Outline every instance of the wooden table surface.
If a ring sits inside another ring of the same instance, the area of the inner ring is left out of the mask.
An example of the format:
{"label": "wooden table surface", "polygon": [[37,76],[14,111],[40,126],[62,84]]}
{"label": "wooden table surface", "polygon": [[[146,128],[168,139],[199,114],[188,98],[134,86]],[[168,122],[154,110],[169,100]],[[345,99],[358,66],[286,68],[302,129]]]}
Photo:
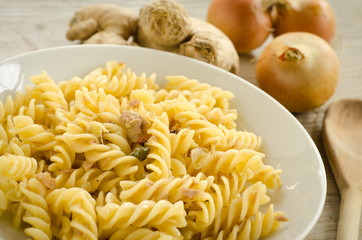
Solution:
{"label": "wooden table surface", "polygon": [[[321,131],[325,111],[331,100],[340,98],[349,97],[362,98],[362,0],[329,0],[336,14],[338,35],[332,44],[340,58],[341,68],[340,80],[336,92],[330,101],[316,110],[296,115],[296,117],[308,131],[318,148],[325,164],[328,186],[327,195],[324,209],[318,222],[306,239],[312,240],[321,239],[335,239],[337,230],[339,212],[340,196],[327,159],[323,144]],[[13,56],[35,50],[58,46],[76,44],[66,40],[65,35],[69,21],[75,11],[85,5],[102,2],[94,0],[83,1],[79,0],[0,0],[0,61]],[[254,69],[255,61],[264,45],[247,55],[240,56],[241,66],[239,75],[245,79],[255,84],[255,76]],[[186,9],[190,15],[205,19],[210,0],[178,0]],[[109,0],[108,3],[118,4],[138,11],[148,0]],[[362,222],[361,220],[359,238],[362,239]]]}

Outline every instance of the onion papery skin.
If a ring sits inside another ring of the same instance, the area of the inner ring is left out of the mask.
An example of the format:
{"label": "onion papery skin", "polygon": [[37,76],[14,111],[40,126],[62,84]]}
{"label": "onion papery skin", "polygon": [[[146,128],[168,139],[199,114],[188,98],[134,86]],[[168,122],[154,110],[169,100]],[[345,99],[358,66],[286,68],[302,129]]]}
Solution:
{"label": "onion papery skin", "polygon": [[[291,113],[298,113],[311,110],[321,106],[334,94],[339,79],[340,67],[338,58],[334,51],[326,41],[316,35],[304,32],[293,32],[281,35],[275,38],[265,47],[258,60],[255,67],[257,85],[287,108]],[[285,53],[289,50],[298,52],[299,59],[290,57],[286,60]]]}
{"label": "onion papery skin", "polygon": [[213,0],[209,6],[207,16],[207,21],[217,27],[227,35],[233,43],[238,53],[241,54],[250,52],[263,44],[272,31],[272,21],[268,11],[263,6],[262,0]]}
{"label": "onion papery skin", "polygon": [[284,33],[291,32],[301,31],[302,32],[307,32],[315,34],[329,42],[332,40],[335,35],[336,23],[335,15],[333,10],[329,3],[325,0],[280,0],[281,2],[275,5],[276,10],[277,14],[273,22],[274,31],[273,32],[274,37],[278,36]]}

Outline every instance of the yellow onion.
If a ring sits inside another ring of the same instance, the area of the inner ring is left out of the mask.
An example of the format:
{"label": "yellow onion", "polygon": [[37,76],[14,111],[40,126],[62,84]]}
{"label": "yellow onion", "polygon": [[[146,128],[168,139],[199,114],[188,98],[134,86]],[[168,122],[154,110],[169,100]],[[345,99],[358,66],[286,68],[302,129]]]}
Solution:
{"label": "yellow onion", "polygon": [[215,26],[225,33],[232,41],[238,53],[247,53],[260,46],[267,38],[272,28],[272,22],[268,11],[263,6],[262,0],[213,0],[210,4],[207,15],[207,21]]}
{"label": "yellow onion", "polygon": [[336,21],[334,12],[327,0],[277,0],[277,4],[274,4],[277,13],[273,23],[274,29],[273,35],[277,36],[284,33],[298,31],[314,33],[329,42],[331,41],[335,34]]}
{"label": "yellow onion", "polygon": [[339,75],[340,67],[338,58],[331,46],[324,40],[316,35],[304,32],[291,32],[279,36],[273,39],[265,48],[261,54],[256,64],[256,78],[258,86],[273,97],[283,105],[291,112],[302,112],[314,109],[324,104],[334,93],[339,79]]}

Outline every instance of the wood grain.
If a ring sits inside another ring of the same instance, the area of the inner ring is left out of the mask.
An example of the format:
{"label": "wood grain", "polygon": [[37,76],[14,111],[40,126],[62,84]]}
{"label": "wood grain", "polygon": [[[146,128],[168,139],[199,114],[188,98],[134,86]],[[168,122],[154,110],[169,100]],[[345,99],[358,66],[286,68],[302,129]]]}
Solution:
{"label": "wood grain", "polygon": [[[65,34],[69,20],[75,11],[85,5],[102,2],[94,0],[83,1],[79,0],[0,0],[0,61],[13,56],[35,50],[44,48],[76,44],[65,39]],[[337,20],[338,34],[333,43],[340,59],[341,67],[340,81],[336,91],[331,100],[346,97],[362,98],[362,0],[329,0],[335,12]],[[309,133],[319,149],[325,165],[328,185],[326,203],[320,219],[306,239],[310,240],[335,239],[336,237],[339,212],[340,196],[325,153],[322,140],[322,128],[325,111],[330,101],[323,106],[313,111],[295,115]],[[255,62],[264,45],[247,55],[240,56],[240,76],[255,84],[255,77],[254,68]],[[176,0],[184,6],[190,15],[205,19],[210,0]],[[109,0],[108,3],[119,4],[138,11],[148,0]],[[359,239],[362,240],[362,221],[359,230]]]}
{"label": "wood grain", "polygon": [[352,239],[358,239],[360,217],[362,198],[362,181],[360,176],[362,175],[362,150],[361,146],[362,138],[362,100],[357,100],[343,99],[335,101],[329,105],[324,118],[323,137],[324,145],[330,165],[334,175],[341,197],[340,211],[337,236],[337,240]]}

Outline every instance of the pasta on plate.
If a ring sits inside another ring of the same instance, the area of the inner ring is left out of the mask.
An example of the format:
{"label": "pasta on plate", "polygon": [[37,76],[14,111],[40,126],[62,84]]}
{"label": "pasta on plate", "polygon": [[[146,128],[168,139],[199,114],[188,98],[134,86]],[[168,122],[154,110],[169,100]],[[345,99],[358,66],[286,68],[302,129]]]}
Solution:
{"label": "pasta on plate", "polygon": [[169,76],[165,87],[160,89],[156,82],[156,75],[137,75],[121,63],[111,61],[82,77],[74,77],[69,80],[56,83],[44,72],[31,78],[32,85],[26,86],[24,92],[18,92],[15,97],[8,96],[4,103],[0,102],[0,211],[11,213],[14,226],[23,228],[26,234],[34,239],[249,239],[258,239],[266,237],[278,228],[280,223],[287,220],[282,211],[275,211],[268,195],[269,191],[274,191],[281,185],[280,170],[264,163],[264,155],[261,150],[261,138],[252,132],[236,130],[237,111],[230,107],[231,92],[181,76]]}

